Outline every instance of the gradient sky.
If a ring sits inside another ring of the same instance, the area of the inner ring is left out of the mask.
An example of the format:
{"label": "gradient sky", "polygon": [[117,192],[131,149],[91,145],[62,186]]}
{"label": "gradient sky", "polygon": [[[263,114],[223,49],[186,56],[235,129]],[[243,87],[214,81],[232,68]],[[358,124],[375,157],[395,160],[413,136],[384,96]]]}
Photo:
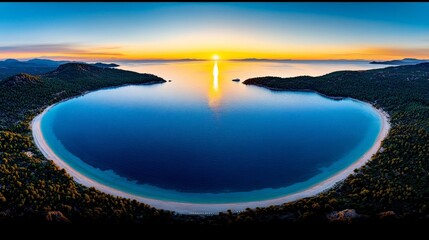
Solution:
{"label": "gradient sky", "polygon": [[395,59],[407,57],[429,58],[429,3],[226,3],[0,3],[0,59],[11,58],[25,59],[37,57],[60,59],[89,60],[150,59],[210,58],[217,53],[222,59],[241,58],[304,59],[356,59],[379,60]]}

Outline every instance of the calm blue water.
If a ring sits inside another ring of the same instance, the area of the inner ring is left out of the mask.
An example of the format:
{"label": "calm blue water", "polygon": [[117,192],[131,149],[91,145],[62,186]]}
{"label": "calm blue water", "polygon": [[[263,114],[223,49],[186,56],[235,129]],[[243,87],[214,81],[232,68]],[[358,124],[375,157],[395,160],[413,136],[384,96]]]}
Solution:
{"label": "calm blue water", "polygon": [[78,171],[96,180],[124,191],[151,198],[187,202],[216,203],[263,200],[277,197],[304,189],[328,178],[353,163],[372,146],[380,130],[380,118],[370,106],[348,99],[339,101],[326,98],[314,93],[292,92],[277,92],[230,81],[238,75],[233,68],[222,77],[222,67],[229,69],[219,61],[219,75],[213,76],[213,62],[186,64],[176,77],[171,76],[172,82],[148,86],[128,86],[97,91],[56,105],[42,118],[42,131],[48,144],[62,158]]}

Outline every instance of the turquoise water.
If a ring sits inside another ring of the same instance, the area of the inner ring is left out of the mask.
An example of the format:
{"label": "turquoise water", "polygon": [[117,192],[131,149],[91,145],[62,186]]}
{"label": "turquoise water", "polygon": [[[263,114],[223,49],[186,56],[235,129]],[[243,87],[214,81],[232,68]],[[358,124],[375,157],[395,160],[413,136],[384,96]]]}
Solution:
{"label": "turquoise water", "polygon": [[177,73],[167,78],[173,82],[147,86],[128,86],[97,91],[56,105],[45,114],[41,122],[41,129],[47,143],[54,152],[72,167],[84,175],[101,183],[135,195],[162,200],[197,203],[225,203],[268,200],[301,191],[331,177],[357,160],[374,144],[381,127],[381,118],[369,105],[349,99],[339,100],[329,99],[311,92],[277,92],[230,81],[245,67],[235,68],[224,63],[203,62],[182,64],[174,63],[155,67],[173,70]]}

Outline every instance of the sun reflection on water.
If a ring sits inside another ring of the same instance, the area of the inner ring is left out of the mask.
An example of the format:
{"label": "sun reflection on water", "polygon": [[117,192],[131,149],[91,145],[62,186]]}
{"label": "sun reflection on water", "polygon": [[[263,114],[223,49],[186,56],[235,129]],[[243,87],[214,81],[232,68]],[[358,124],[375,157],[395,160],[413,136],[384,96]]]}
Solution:
{"label": "sun reflection on water", "polygon": [[217,62],[216,60],[214,65],[213,72],[213,89],[216,91],[218,91],[219,86],[218,79],[219,72]]}
{"label": "sun reflection on water", "polygon": [[210,88],[208,94],[208,102],[209,106],[212,110],[217,111],[220,105],[221,92],[219,82],[219,75],[218,62],[216,61],[214,62],[213,71],[213,82],[210,86]]}

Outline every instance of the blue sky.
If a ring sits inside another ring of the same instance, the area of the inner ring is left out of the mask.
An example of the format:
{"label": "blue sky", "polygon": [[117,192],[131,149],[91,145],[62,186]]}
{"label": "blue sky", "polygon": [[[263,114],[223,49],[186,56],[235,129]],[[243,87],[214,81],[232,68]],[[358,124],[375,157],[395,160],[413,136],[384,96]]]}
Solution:
{"label": "blue sky", "polygon": [[61,59],[125,59],[208,58],[213,54],[217,54],[224,58],[239,58],[244,57],[311,59],[391,59],[407,57],[429,58],[429,3],[0,3],[0,58],[19,58],[48,57]]}

